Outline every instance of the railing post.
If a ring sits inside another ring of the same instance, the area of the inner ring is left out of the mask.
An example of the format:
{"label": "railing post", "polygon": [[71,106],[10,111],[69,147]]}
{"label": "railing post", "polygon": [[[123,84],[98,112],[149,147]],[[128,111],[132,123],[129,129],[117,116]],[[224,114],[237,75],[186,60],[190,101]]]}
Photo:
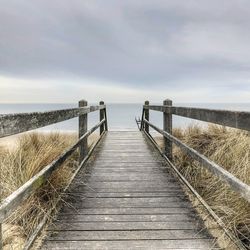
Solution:
{"label": "railing post", "polygon": [[[149,121],[149,109],[145,109],[144,115],[145,119]],[[144,128],[147,133],[149,133],[149,125],[146,123],[144,123]],[[149,106],[147,105],[149,105],[149,101],[145,101],[145,105]]]}
{"label": "railing post", "polygon": [[104,110],[105,120],[105,130],[108,131],[108,123],[107,116],[106,105]]}
{"label": "railing post", "polygon": [[[82,114],[84,115],[79,115],[79,138],[87,132],[88,115],[86,114]],[[79,148],[79,154],[80,152],[79,159],[79,163],[80,165],[82,161],[88,153],[88,138],[85,138],[81,144]],[[86,100],[80,100],[79,103],[79,107],[86,107],[88,104]]]}
{"label": "railing post", "polygon": [[[106,110],[102,109],[100,111],[100,122],[105,118],[106,120],[105,115],[105,111]],[[100,136],[102,134],[105,129],[105,123],[103,123],[100,127]],[[104,105],[104,101],[100,101],[99,104],[100,105]]]}
{"label": "railing post", "polygon": [[[163,115],[163,130],[171,134],[172,134],[172,115],[171,111],[167,112],[164,112]],[[164,151],[166,156],[171,160],[172,160],[172,142],[168,139],[165,136],[164,138]],[[167,99],[163,101],[163,105],[166,106],[172,106],[172,100]]]}

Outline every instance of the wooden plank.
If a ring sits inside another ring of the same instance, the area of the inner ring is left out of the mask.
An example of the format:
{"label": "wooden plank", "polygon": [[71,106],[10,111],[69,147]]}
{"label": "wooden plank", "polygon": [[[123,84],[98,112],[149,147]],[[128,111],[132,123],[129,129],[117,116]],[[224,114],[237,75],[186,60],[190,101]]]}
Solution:
{"label": "wooden plank", "polygon": [[132,214],[137,215],[150,214],[148,215],[155,214],[179,214],[194,213],[194,209],[193,211],[192,207],[178,208],[126,208],[75,208],[70,205],[69,206],[65,205],[61,210],[60,213],[63,214],[69,214],[76,213],[74,214],[79,214],[106,215],[113,215],[117,214],[121,215]]}
{"label": "wooden plank", "polygon": [[99,187],[90,186],[86,184],[82,184],[76,185],[72,184],[72,187],[69,188],[69,191],[72,192],[102,192],[100,191],[107,192],[112,192],[110,193],[119,192],[162,192],[168,192],[173,190],[177,191],[182,191],[181,187],[171,186],[170,187],[168,186],[163,188],[161,187],[147,187],[143,186],[137,187],[126,187],[128,188],[121,187],[117,187],[105,188],[101,187],[98,185]]}
{"label": "wooden plank", "polygon": [[179,187],[179,184],[175,183],[161,183],[161,185],[158,184],[153,181],[151,182],[145,181],[144,183],[143,181],[139,183],[137,182],[123,182],[122,185],[120,183],[114,182],[103,182],[100,187],[100,185],[98,182],[86,183],[73,183],[72,186],[74,185],[75,188],[86,187],[87,187],[98,190],[99,189],[103,188],[104,189],[115,189],[120,190],[118,189],[124,190],[122,189],[139,190],[165,190],[169,188],[173,188],[174,189]]}
{"label": "wooden plank", "polygon": [[86,171],[83,175],[79,175],[75,180],[79,180],[86,179],[94,181],[105,181],[103,180],[114,181],[124,180],[131,181],[145,181],[149,180],[150,181],[154,180],[171,181],[176,180],[173,176],[166,172],[151,173],[151,175],[142,171],[135,173],[137,172],[132,173],[128,171],[123,173],[122,176],[120,172],[116,173],[110,172],[109,176],[105,173],[99,172],[98,170],[94,169],[93,169],[91,173],[86,173]]}
{"label": "wooden plank", "polygon": [[98,154],[103,155],[115,153],[120,154],[120,153],[122,154],[126,154],[124,153],[129,154],[144,154],[145,156],[145,152],[146,148],[144,149],[139,148],[139,149],[136,147],[132,149],[130,148],[125,147],[121,149],[120,149],[116,147],[112,148],[114,149],[101,149],[100,148],[98,149],[100,150],[96,151],[97,156]]}
{"label": "wooden plank", "polygon": [[152,152],[140,152],[136,151],[132,152],[128,152],[122,151],[124,152],[115,152],[115,155],[114,152],[98,152],[97,151],[96,156],[101,156],[105,158],[106,157],[112,157],[112,155],[116,157],[130,157],[128,158],[134,157],[138,157],[138,158],[142,157],[149,158],[154,157],[158,157],[160,156]]}
{"label": "wooden plank", "polygon": [[127,168],[132,167],[136,168],[141,167],[157,168],[163,167],[161,168],[166,168],[166,163],[159,161],[161,162],[154,162],[156,161],[150,162],[118,162],[105,161],[107,162],[95,161],[91,166],[92,168],[99,167],[107,167],[112,168],[110,167],[117,168],[122,167]]}
{"label": "wooden plank", "polygon": [[159,173],[155,174],[152,173],[150,177],[150,175],[141,174],[143,175],[137,174],[137,175],[134,173],[130,174],[124,173],[122,176],[120,173],[116,174],[110,173],[112,174],[107,175],[106,173],[96,174],[94,172],[91,174],[87,174],[83,177],[85,178],[76,178],[76,182],[79,181],[85,180],[85,179],[93,181],[99,181],[103,182],[114,181],[140,181],[152,181],[152,177],[154,180],[155,181],[175,181],[174,177],[168,177],[168,175],[164,175],[162,172],[162,175],[158,174]]}
{"label": "wooden plank", "polygon": [[103,231],[110,230],[146,230],[181,230],[179,229],[186,230],[197,230],[202,229],[199,223],[189,222],[190,221],[180,222],[176,221],[175,223],[157,222],[132,222],[134,223],[128,222],[92,222],[61,222],[63,221],[58,222],[56,221],[51,225],[49,226],[49,230],[64,231],[68,231],[72,230],[74,231],[79,230],[77,231],[83,230],[92,231],[105,230]]}
{"label": "wooden plank", "polygon": [[129,192],[72,192],[67,192],[67,195],[70,195],[70,197],[75,197],[84,198],[82,197],[89,198],[118,198],[135,197],[139,198],[146,197],[152,197],[150,198],[157,197],[176,197],[176,196],[180,197],[184,197],[183,192],[182,190],[171,190],[167,192],[133,192],[135,193]]}
{"label": "wooden plank", "polygon": [[162,106],[151,105],[149,106],[144,106],[145,109],[148,109],[162,112],[171,113],[180,116],[194,119],[202,121],[208,122],[240,129],[250,131],[250,112],[237,111],[221,110],[210,109],[182,107],[168,106],[170,107]]}
{"label": "wooden plank", "polygon": [[134,202],[122,204],[114,203],[115,204],[108,203],[106,202],[105,204],[96,202],[76,202],[74,203],[71,201],[73,203],[72,206],[74,209],[83,208],[94,208],[92,207],[99,208],[189,208],[193,206],[188,202],[167,202],[158,204],[153,202],[151,203],[138,203]]}
{"label": "wooden plank", "polygon": [[85,173],[87,174],[92,173],[105,173],[108,175],[113,173],[114,174],[118,174],[122,175],[128,173],[133,174],[131,173],[139,174],[143,172],[143,173],[154,174],[159,173],[157,174],[169,173],[169,169],[164,168],[164,167],[159,169],[155,167],[156,168],[150,167],[138,167],[140,168],[130,167],[125,168],[119,167],[98,167],[92,168],[94,167],[89,167],[85,169]]}
{"label": "wooden plank", "polygon": [[158,215],[160,214],[155,215],[151,214],[152,215],[93,215],[71,214],[59,214],[56,221],[68,222],[72,221],[77,222],[103,222],[107,221],[114,222],[154,222],[152,221],[159,222],[166,222],[187,221],[193,221],[197,219],[196,217],[192,216],[189,214],[178,214]]}
{"label": "wooden plank", "polygon": [[43,249],[55,250],[56,249],[60,250],[63,249],[89,249],[87,250],[93,249],[98,250],[100,249],[104,250],[108,250],[141,249],[170,249],[174,250],[179,249],[177,250],[185,249],[208,250],[219,249],[214,246],[214,241],[209,239],[186,239],[182,240],[176,239],[178,240],[134,240],[126,241],[128,240],[108,241],[48,241]]}
{"label": "wooden plank", "polygon": [[112,204],[115,206],[117,204],[123,205],[132,204],[140,205],[150,203],[158,204],[167,203],[183,202],[183,203],[187,201],[186,196],[181,196],[183,197],[178,196],[158,197],[135,197],[115,198],[87,198],[83,196],[82,197],[82,199],[79,199],[82,196],[77,195],[75,197],[71,197],[73,205],[75,201],[79,204],[83,203],[86,204],[91,204],[89,203],[97,204],[101,204],[105,206],[105,205]]}
{"label": "wooden plank", "polygon": [[114,152],[112,157],[112,153],[107,153],[109,154],[96,154],[95,157],[98,163],[98,160],[105,161],[110,161],[113,159],[118,159],[122,162],[124,161],[141,162],[152,162],[152,160],[153,160],[157,161],[155,162],[162,161],[162,158],[159,158],[159,156],[156,156],[152,154],[139,154],[138,152],[138,155],[134,154],[131,154],[129,158],[126,154],[127,153],[122,153],[114,154]]}
{"label": "wooden plank", "polygon": [[212,237],[196,230],[149,230],[147,231],[61,231],[57,232],[50,237],[48,241],[62,240],[66,240],[68,239],[74,241],[80,241],[107,240],[111,241],[118,240],[168,240],[174,239],[178,240],[189,239],[208,239]]}
{"label": "wooden plank", "polygon": [[105,108],[105,105],[101,106],[91,106],[84,108],[78,108],[59,110],[43,112],[22,113],[16,114],[8,114],[0,115],[0,138],[16,134],[27,131],[46,126],[63,121],[85,114],[99,110]]}
{"label": "wooden plank", "polygon": [[[107,164],[118,163],[116,164],[121,163],[134,163],[139,164],[143,163],[152,164],[158,163],[162,164],[165,163],[161,160],[157,160],[159,161],[153,160],[153,159],[149,161],[149,160],[141,158],[142,159],[135,159],[137,158],[131,159],[126,158],[122,159],[124,158],[121,159],[117,158],[113,158],[113,161],[110,157],[110,159],[103,159],[103,162],[102,162],[104,165]],[[101,161],[99,162],[101,163]]]}

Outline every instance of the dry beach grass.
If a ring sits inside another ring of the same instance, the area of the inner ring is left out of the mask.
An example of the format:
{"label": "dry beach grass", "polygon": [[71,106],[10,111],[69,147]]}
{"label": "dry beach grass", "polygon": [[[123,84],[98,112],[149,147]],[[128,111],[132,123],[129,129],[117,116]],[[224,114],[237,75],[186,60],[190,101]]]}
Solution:
{"label": "dry beach grass", "polygon": [[[7,143],[8,147],[4,147],[1,143],[0,152],[0,201],[17,189],[37,173],[45,166],[53,161],[76,141],[78,135],[71,133],[28,133],[11,139],[16,143]],[[76,152],[52,175],[47,184],[40,189],[23,203],[6,221],[3,227],[4,250],[11,249],[21,249],[26,239],[48,210],[54,206],[57,199],[61,194],[64,188],[68,183],[71,176],[77,167],[78,153]],[[88,140],[90,145],[98,136],[93,134]]]}
{"label": "dry beach grass", "polygon": [[[234,192],[229,189],[229,187],[217,178],[207,171],[195,161],[185,154],[178,148],[174,147],[173,151],[175,164],[179,170],[198,192],[203,198],[223,221],[228,229],[232,231],[236,237],[240,239],[248,249],[250,246],[250,204]],[[250,136],[248,132],[245,132],[234,129],[228,129],[224,127],[213,125],[211,125],[206,128],[202,128],[198,126],[192,126],[186,129],[176,129],[173,131],[174,135],[185,143],[215,162],[244,182],[250,185]],[[163,146],[163,141],[161,137],[157,137],[156,139],[160,146]]]}

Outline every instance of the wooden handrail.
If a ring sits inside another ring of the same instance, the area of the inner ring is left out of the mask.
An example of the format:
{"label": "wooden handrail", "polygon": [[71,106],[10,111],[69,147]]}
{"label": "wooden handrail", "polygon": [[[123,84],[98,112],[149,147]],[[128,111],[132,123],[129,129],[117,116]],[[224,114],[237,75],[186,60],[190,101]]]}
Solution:
{"label": "wooden handrail", "polygon": [[107,107],[104,105],[99,105],[97,106],[87,106],[83,108],[78,108],[58,110],[42,112],[23,113],[13,114],[6,114],[0,115],[0,138],[20,133],[47,126],[56,123],[77,117],[81,115],[85,114],[99,110],[105,109]]}
{"label": "wooden handrail", "polygon": [[[176,144],[183,151],[197,161],[214,175],[218,177],[223,181],[227,183],[231,189],[242,196],[246,201],[250,202],[250,186],[243,182],[220,166],[184,143],[172,135],[172,115],[181,116],[207,122],[213,123],[243,130],[250,131],[250,112],[246,112],[225,110],[205,109],[201,108],[181,107],[172,106],[172,101],[168,99],[163,102],[163,105],[143,105],[142,118],[142,124],[141,129],[144,133],[153,143],[161,153],[168,163],[180,178],[182,181],[197,198],[215,220],[219,226],[223,229],[226,234],[239,249],[245,249],[242,244],[235,239],[234,235],[230,230],[226,228],[222,220],[215,213],[179,171],[177,167],[171,162],[172,156],[172,143]],[[159,128],[150,122],[144,115],[146,110],[151,110],[163,112],[163,129]],[[150,134],[144,128],[145,124],[163,135],[164,141],[164,150],[161,150]]]}
{"label": "wooden handrail", "polygon": [[105,123],[105,119],[104,119],[92,128],[79,139],[76,143],[50,164],[43,168],[40,172],[35,175],[28,181],[19,188],[0,203],[0,223],[2,223],[4,219],[6,219],[20,204],[23,201],[28,197],[36,190],[43,185],[55,170],[62,165],[65,161],[79,146],[83,140],[91,134],[103,124]]}
{"label": "wooden handrail", "polygon": [[175,115],[194,119],[207,122],[213,123],[230,127],[245,130],[250,131],[250,112],[235,111],[225,110],[205,109],[201,108],[182,107],[158,105],[144,105],[143,107],[144,109],[158,111],[168,113]]}
{"label": "wooden handrail", "polygon": [[233,190],[240,194],[243,198],[249,202],[250,202],[250,186],[249,186],[224,169],[217,164],[210,160],[206,157],[190,147],[183,143],[178,139],[172,135],[154,125],[148,121],[149,120],[144,119],[144,122],[161,134],[165,137],[170,140],[183,150],[183,151],[189,155],[211,172],[218,177],[219,177],[229,185],[232,189]]}
{"label": "wooden handrail", "polygon": [[[76,143],[50,164],[45,167],[28,181],[10,195],[4,200],[0,204],[0,250],[2,249],[2,224],[5,219],[26,199],[46,182],[53,172],[58,169],[75,150],[81,145],[82,141],[86,138],[102,125],[106,122],[104,118],[103,120],[93,127],[79,139]],[[81,162],[80,166],[82,166]]]}

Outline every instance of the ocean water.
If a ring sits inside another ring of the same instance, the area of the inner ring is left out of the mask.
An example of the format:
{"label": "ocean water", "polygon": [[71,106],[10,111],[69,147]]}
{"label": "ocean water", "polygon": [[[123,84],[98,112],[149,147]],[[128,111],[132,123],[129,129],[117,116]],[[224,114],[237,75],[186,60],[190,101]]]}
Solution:
{"label": "ocean water", "polygon": [[[121,104],[107,104],[107,108],[108,126],[110,130],[137,130],[137,125],[135,121],[135,117],[141,117],[142,109],[142,104]],[[77,107],[77,104],[63,103],[65,104],[54,104],[42,103],[40,104],[0,104],[0,114],[17,113],[40,111],[47,111],[61,109],[72,108]],[[250,111],[250,103],[176,103],[175,106],[195,107],[215,109],[237,110],[240,111]],[[77,131],[78,127],[78,117],[73,119],[55,124],[42,128],[42,130],[65,131]],[[207,123],[198,121],[191,119],[173,116],[173,127],[179,127],[183,128],[188,126],[197,124],[202,125],[206,125]],[[150,121],[162,129],[163,117],[161,112],[154,111],[150,111]],[[88,127],[90,128],[98,122],[99,118],[99,111],[88,114]],[[96,105],[95,103],[90,105]]]}

